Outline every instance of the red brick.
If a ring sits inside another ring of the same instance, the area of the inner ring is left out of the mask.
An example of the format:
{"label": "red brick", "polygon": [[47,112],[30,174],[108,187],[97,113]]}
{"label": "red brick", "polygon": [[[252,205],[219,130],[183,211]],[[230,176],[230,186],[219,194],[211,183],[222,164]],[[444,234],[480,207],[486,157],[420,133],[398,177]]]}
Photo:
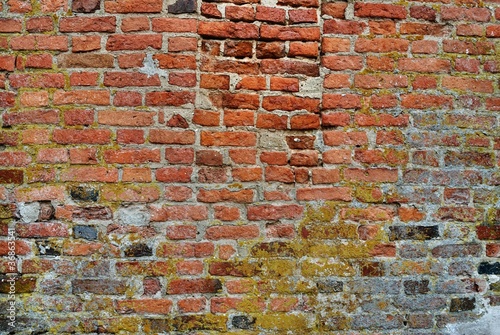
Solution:
{"label": "red brick", "polygon": [[201,140],[200,144],[204,146],[256,146],[256,134],[249,132],[241,132],[237,131],[231,132],[217,132],[201,131]]}
{"label": "red brick", "polygon": [[303,151],[294,152],[292,153],[290,158],[290,162],[289,162],[291,166],[317,166],[319,161],[318,153],[316,151],[310,150],[301,150]]}
{"label": "red brick", "polygon": [[407,58],[398,60],[398,67],[401,71],[420,72],[427,72],[431,73],[440,72],[450,72],[451,66],[450,61],[448,60],[433,58],[418,59],[412,58]]}
{"label": "red brick", "polygon": [[232,5],[225,7],[225,15],[227,19],[234,21],[247,21],[251,22],[254,21],[255,17],[255,13],[253,8],[251,7],[237,6],[230,6]]}
{"label": "red brick", "polygon": [[94,121],[94,112],[93,110],[89,110],[71,109],[73,110],[69,110],[65,111],[64,116],[64,120],[65,124],[72,126],[77,125],[91,125]]}
{"label": "red brick", "polygon": [[286,165],[288,161],[287,154],[286,152],[263,152],[260,156],[260,161],[263,163],[271,165]]}
{"label": "red brick", "polygon": [[208,3],[202,3],[201,8],[201,14],[206,17],[213,18],[222,18],[222,14],[219,9],[218,9],[216,4]]}
{"label": "red brick", "polygon": [[290,118],[290,125],[291,129],[299,129],[303,130],[308,129],[319,129],[320,127],[320,119],[319,115],[313,114],[305,114],[301,115],[296,115]]}
{"label": "red brick", "polygon": [[57,90],[54,94],[53,100],[55,105],[78,104],[105,105],[109,105],[110,101],[110,92],[102,90],[83,90],[67,91]]}
{"label": "red brick", "polygon": [[102,129],[99,130],[95,129],[78,130],[68,129],[56,129],[53,133],[53,139],[56,143],[63,144],[106,144],[110,142],[111,136],[111,131]]}
{"label": "red brick", "polygon": [[284,9],[280,8],[270,7],[257,5],[256,10],[256,17],[255,15],[256,20],[260,21],[276,23],[280,23],[284,24],[285,22],[285,17],[286,13]]}
{"label": "red brick", "polygon": [[37,188],[19,188],[15,190],[15,199],[20,202],[46,201],[50,200],[54,200],[63,201],[65,198],[65,188],[62,186],[45,186]]}
{"label": "red brick", "polygon": [[115,32],[116,28],[116,18],[111,16],[107,17],[98,17],[94,18],[84,17],[71,17],[61,18],[59,22],[59,30],[62,32],[105,32],[110,33]]}
{"label": "red brick", "polygon": [[291,96],[282,95],[280,96],[269,96],[263,98],[262,107],[268,111],[281,110],[291,111],[298,110],[305,110],[311,112],[319,112],[319,99],[307,98],[303,98]]}
{"label": "red brick", "polygon": [[26,87],[27,88],[60,88],[64,87],[65,81],[63,74],[46,74],[41,75],[19,74],[13,74],[9,76],[9,80],[11,87],[16,88]]}
{"label": "red brick", "polygon": [[78,149],[80,148],[76,148],[74,149],[70,149],[70,162],[73,164],[97,164],[97,149],[95,148],[86,148]]}
{"label": "red brick", "polygon": [[464,20],[471,21],[486,22],[490,20],[491,16],[490,10],[486,8],[470,8],[448,7],[443,7],[441,10],[441,16],[442,20],[447,21],[460,21]]}
{"label": "red brick", "polygon": [[352,70],[360,70],[363,66],[363,61],[362,57],[356,56],[326,56],[322,58],[322,65],[330,69],[335,71]]}
{"label": "red brick", "polygon": [[314,9],[297,9],[293,10],[289,10],[288,12],[289,18],[289,23],[293,24],[300,23],[316,23],[318,19],[317,18],[317,11]]}
{"label": "red brick", "polygon": [[416,23],[410,22],[412,23],[402,23],[400,27],[400,33],[407,35],[425,35],[438,36],[442,36],[450,34],[450,30],[448,26],[444,25],[437,24],[423,23]]}
{"label": "red brick", "polygon": [[269,182],[270,181],[274,181],[286,183],[293,183],[295,180],[295,174],[293,169],[289,167],[281,166],[267,166],[265,169],[265,180]]}
{"label": "red brick", "polygon": [[407,77],[402,75],[389,75],[385,74],[374,76],[376,75],[358,75],[360,74],[354,76],[354,85],[359,88],[366,89],[383,89],[403,87],[408,87],[408,82]]}
{"label": "red brick", "polygon": [[73,86],[98,86],[99,74],[98,72],[80,72],[78,73],[72,73],[70,76],[70,85]]}
{"label": "red brick", "polygon": [[231,191],[227,189],[211,190],[200,189],[198,193],[197,200],[201,202],[213,203],[218,202],[224,202],[247,203],[251,203],[253,199],[254,195],[254,190],[246,189],[238,191]]}
{"label": "red brick", "polygon": [[[150,208],[151,214],[151,221],[156,222],[160,222],[172,220],[177,220],[200,221],[208,219],[208,210],[206,206],[200,205],[168,205],[170,206],[159,207],[161,208],[154,207]],[[208,257],[211,253],[205,253]],[[212,252],[213,254],[213,245],[212,247]]]}
{"label": "red brick", "polygon": [[297,200],[300,201],[328,200],[331,201],[352,201],[351,189],[346,187],[330,187],[328,188],[301,188],[297,189]]}
{"label": "red brick", "polygon": [[358,35],[362,34],[364,30],[367,25],[363,22],[358,22],[346,20],[325,20],[323,26],[323,34],[341,34],[354,35]]}
{"label": "red brick", "polygon": [[61,172],[60,180],[62,181],[94,182],[118,182],[118,170],[114,168],[109,169],[104,167],[72,167]]}
{"label": "red brick", "polygon": [[403,6],[387,4],[375,3],[364,3],[356,2],[355,5],[355,10],[354,14],[359,17],[368,17],[385,18],[402,19],[406,18],[407,12]]}
{"label": "red brick", "polygon": [[146,93],[146,104],[153,106],[180,106],[188,104],[194,103],[195,97],[195,93],[187,91],[179,91],[177,92],[152,92]]}
{"label": "red brick", "polygon": [[158,32],[188,32],[195,33],[197,30],[197,20],[184,18],[185,19],[173,18],[152,18],[152,25],[153,31]]}
{"label": "red brick", "polygon": [[239,209],[235,207],[219,206],[214,206],[214,213],[215,219],[223,221],[233,221],[237,220],[241,218],[240,210]]}
{"label": "red brick", "polygon": [[361,131],[346,132],[342,131],[338,131],[323,131],[323,140],[325,144],[329,146],[350,145],[363,145],[368,144],[368,138],[365,132]]}
{"label": "red brick", "polygon": [[160,0],[147,0],[143,1],[133,0],[118,0],[110,1],[106,0],[104,3],[104,8],[107,13],[160,13],[162,10],[162,6],[163,2]]}
{"label": "red brick", "polygon": [[330,16],[334,18],[341,18],[341,19],[345,18],[345,11],[348,5],[344,2],[335,2],[333,3],[322,3],[321,6],[321,14]]}
{"label": "red brick", "polygon": [[149,140],[151,143],[168,144],[193,144],[195,140],[195,136],[194,132],[189,130],[183,131],[174,131],[162,129],[151,129],[149,135]]}
{"label": "red brick", "polygon": [[69,234],[67,226],[61,223],[32,223],[30,224],[18,224],[16,227],[16,232],[18,236],[22,238],[44,237],[68,237]]}
{"label": "red brick", "polygon": [[261,71],[266,74],[287,74],[285,75],[302,74],[308,76],[315,77],[319,76],[319,68],[318,64],[303,61],[281,60],[267,59],[263,59],[261,63]]}
{"label": "red brick", "polygon": [[[324,163],[331,164],[346,164],[351,162],[351,150],[337,149],[333,150],[328,150],[324,152],[322,156],[323,160]],[[313,174],[313,182],[315,177],[314,176],[314,171]]]}
{"label": "red brick", "polygon": [[14,166],[21,167],[26,166],[30,164],[32,160],[30,155],[28,153],[19,151],[20,152],[10,151],[2,151],[4,152],[0,152],[0,166]]}
{"label": "red brick", "polygon": [[158,75],[151,76],[144,74],[137,73],[117,72],[106,72],[104,75],[104,85],[107,86],[117,87],[121,88],[129,86],[140,86],[138,87],[147,86],[161,86],[160,80]]}
{"label": "red brick", "polygon": [[187,183],[191,181],[191,177],[193,170],[191,167],[167,167],[156,170],[156,177],[157,181],[164,182],[182,182]]}
{"label": "red brick", "polygon": [[299,205],[256,205],[252,206],[249,206],[247,210],[248,219],[251,221],[269,220],[290,219],[296,219],[301,217],[303,213],[304,208]]}
{"label": "red brick", "polygon": [[3,33],[21,33],[22,29],[22,24],[21,20],[13,19],[3,18],[1,19],[0,20],[0,32]]}
{"label": "red brick", "polygon": [[369,24],[370,31],[372,34],[379,35],[395,35],[396,33],[396,25],[394,21],[370,21]]}
{"label": "red brick", "polygon": [[123,171],[121,181],[126,182],[147,183],[152,181],[151,172],[152,171],[148,168],[123,168],[122,171]]}
{"label": "red brick", "polygon": [[420,40],[422,41],[416,41],[412,42],[412,52],[416,54],[434,54],[438,53],[439,47],[438,48],[438,43],[435,41]]}
{"label": "red brick", "polygon": [[197,41],[195,38],[187,37],[172,37],[168,39],[168,50],[171,52],[192,51],[196,51],[197,49]]}
{"label": "red brick", "polygon": [[121,23],[121,30],[124,32],[142,31],[146,31],[150,29],[149,17],[141,16],[139,17],[124,17]]}
{"label": "red brick", "polygon": [[150,47],[156,49],[161,49],[162,45],[162,36],[157,34],[151,34],[147,35],[143,34],[139,35],[129,34],[125,34],[121,35],[109,35],[106,45],[106,49],[109,51],[134,50],[144,50]]}
{"label": "red brick", "polygon": [[273,114],[258,114],[257,117],[257,122],[256,124],[257,128],[272,129],[278,130],[281,129],[287,129],[288,117],[286,116],[281,116]]}
{"label": "red brick", "polygon": [[253,126],[254,124],[254,114],[256,114],[252,111],[225,111],[224,114],[224,125],[228,127],[241,126]]}
{"label": "red brick", "polygon": [[439,96],[419,94],[406,94],[402,96],[402,106],[406,108],[424,109],[435,108],[451,107],[453,102],[451,96]]}
{"label": "red brick", "polygon": [[257,39],[259,36],[259,30],[257,26],[253,24],[249,23],[245,23],[239,22],[235,23],[231,22],[212,22],[200,21],[198,27],[198,34],[204,37],[217,38],[223,38],[246,39]]}
{"label": "red brick", "polygon": [[260,234],[259,227],[255,225],[246,225],[242,226],[214,226],[207,228],[206,233],[206,238],[210,240],[233,239],[251,239],[259,237]]}
{"label": "red brick", "polygon": [[357,109],[361,108],[361,96],[353,94],[323,94],[323,109]]}
{"label": "red brick", "polygon": [[456,53],[474,55],[490,54],[490,53],[494,52],[494,47],[493,43],[485,41],[480,41],[476,42],[456,40],[443,40],[443,51],[449,53]]}
{"label": "red brick", "polygon": [[114,105],[119,107],[128,106],[138,106],[142,105],[142,94],[138,92],[128,91],[121,91],[115,93],[113,103]]}
{"label": "red brick", "polygon": [[150,162],[160,162],[160,153],[159,149],[123,149],[119,150],[107,150],[103,152],[104,161],[111,164],[115,163],[122,164],[138,164]]}
{"label": "red brick", "polygon": [[107,185],[103,186],[102,191],[102,196],[104,200],[112,202],[153,202],[159,199],[160,195],[158,188],[154,186],[122,185],[114,184],[116,185]]}
{"label": "red brick", "polygon": [[248,76],[249,77],[244,77],[240,80],[236,86],[236,89],[257,90],[265,90],[266,88],[266,78],[262,77],[258,77]]}
{"label": "red brick", "polygon": [[409,41],[404,39],[388,38],[378,38],[370,40],[370,39],[359,38],[355,44],[355,51],[364,53],[365,52],[376,52],[380,53],[391,52],[407,52],[409,45]]}
{"label": "red brick", "polygon": [[349,181],[370,182],[396,182],[398,179],[398,171],[394,169],[377,168],[365,169],[360,169],[350,168],[344,170],[344,178]]}
{"label": "red brick", "polygon": [[57,124],[59,121],[59,115],[58,111],[52,110],[36,110],[28,112],[6,113],[3,116],[3,121],[5,126],[8,126],[24,124]]}
{"label": "red brick", "polygon": [[444,88],[452,89],[453,90],[468,91],[484,93],[493,93],[494,88],[493,87],[493,81],[489,80],[485,80],[469,78],[455,77],[444,77],[442,80],[442,84]]}
{"label": "red brick", "polygon": [[178,301],[178,309],[183,313],[192,313],[201,312],[205,309],[206,303],[206,299],[204,298],[186,298],[188,299],[183,299]]}

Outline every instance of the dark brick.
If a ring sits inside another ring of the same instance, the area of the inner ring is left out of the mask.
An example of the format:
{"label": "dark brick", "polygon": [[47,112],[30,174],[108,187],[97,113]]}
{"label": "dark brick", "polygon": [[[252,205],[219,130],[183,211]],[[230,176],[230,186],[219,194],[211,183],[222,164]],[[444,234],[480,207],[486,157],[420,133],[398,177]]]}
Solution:
{"label": "dark brick", "polygon": [[450,312],[456,312],[469,311],[474,310],[475,306],[475,298],[452,298],[451,301],[450,308]]}
{"label": "dark brick", "polygon": [[209,265],[209,272],[211,275],[222,276],[247,277],[251,277],[257,275],[260,271],[256,264],[252,264],[239,262],[215,262]]}
{"label": "dark brick", "polygon": [[126,257],[143,257],[152,256],[152,251],[151,247],[147,246],[146,244],[140,243],[139,244],[135,244],[127,248],[124,253]]}
{"label": "dark brick", "polygon": [[340,281],[328,278],[329,279],[324,279],[317,282],[318,291],[321,293],[329,293],[342,292],[344,287],[344,285],[342,281]]}
{"label": "dark brick", "polygon": [[168,6],[168,12],[172,14],[193,13],[196,11],[196,0],[178,0],[173,4]]}
{"label": "dark brick", "polygon": [[477,244],[452,244],[450,245],[444,245],[436,247],[432,249],[432,253],[434,257],[452,258],[455,257],[468,257],[470,256],[475,257],[479,257],[481,253],[481,245]]}
{"label": "dark brick", "polygon": [[439,226],[392,226],[388,228],[390,229],[389,238],[391,241],[398,240],[426,240],[438,238],[440,237],[439,232]]}
{"label": "dark brick", "polygon": [[15,294],[26,293],[30,293],[35,291],[37,279],[33,277],[9,276],[2,276],[0,280],[0,293],[4,294],[8,294],[10,291],[10,284],[9,279],[14,278],[15,282]]}
{"label": "dark brick", "polygon": [[72,282],[72,294],[90,293],[106,295],[119,295],[124,294],[127,289],[126,282],[122,280],[102,279],[73,279]]}
{"label": "dark brick", "polygon": [[485,262],[483,262],[479,264],[478,268],[478,272],[479,274],[483,274],[500,275],[500,262],[491,263]]}
{"label": "dark brick", "polygon": [[24,176],[24,172],[21,170],[0,170],[0,184],[22,184],[23,182]]}
{"label": "dark brick", "polygon": [[316,138],[315,136],[287,136],[286,139],[288,145],[290,149],[314,149],[314,142]]}
{"label": "dark brick", "polygon": [[40,205],[40,209],[39,220],[42,221],[48,221],[53,219],[55,214],[55,210],[51,203],[49,202],[41,202]]}
{"label": "dark brick", "polygon": [[72,10],[73,12],[86,13],[90,13],[94,12],[99,9],[100,9],[100,0],[73,0],[72,5]]}
{"label": "dark brick", "polygon": [[76,238],[80,238],[88,240],[96,240],[97,238],[97,230],[95,227],[91,226],[83,226],[79,225],[81,226],[75,226],[73,230],[75,239]]}
{"label": "dark brick", "polygon": [[289,243],[276,241],[274,242],[266,242],[255,245],[252,248],[252,255],[260,258],[265,257],[288,257],[295,256],[295,250],[291,247]]}
{"label": "dark brick", "polygon": [[39,240],[41,241],[36,241],[38,251],[39,251],[40,256],[60,256],[62,252],[61,253],[61,249],[62,249],[60,245],[56,244],[56,242],[47,240]]}
{"label": "dark brick", "polygon": [[72,187],[70,190],[70,194],[73,200],[80,201],[97,201],[99,196],[99,191],[93,188],[77,186],[78,187]]}
{"label": "dark brick", "polygon": [[255,319],[253,317],[244,315],[237,315],[232,317],[231,323],[232,327],[239,329],[251,329],[255,323]]}
{"label": "dark brick", "polygon": [[494,226],[478,226],[476,229],[477,235],[480,240],[500,240],[500,225],[496,225]]}
{"label": "dark brick", "polygon": [[403,282],[405,294],[412,295],[421,294],[425,294],[429,292],[430,291],[429,286],[429,280],[420,280],[422,281],[414,280],[408,280]]}

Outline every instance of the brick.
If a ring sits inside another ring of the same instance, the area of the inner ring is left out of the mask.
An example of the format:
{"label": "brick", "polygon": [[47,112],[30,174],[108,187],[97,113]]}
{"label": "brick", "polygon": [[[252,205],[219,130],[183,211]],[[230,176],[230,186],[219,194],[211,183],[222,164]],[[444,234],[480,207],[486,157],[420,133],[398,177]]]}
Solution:
{"label": "brick", "polygon": [[384,89],[402,87],[408,87],[408,82],[407,77],[402,75],[382,75],[378,76],[370,75],[354,75],[354,86],[359,88],[366,89]]}
{"label": "brick", "polygon": [[106,72],[104,76],[104,85],[107,86],[117,87],[121,88],[131,86],[160,86],[160,80],[157,75],[153,76],[142,74],[134,73],[112,72]]}
{"label": "brick", "polygon": [[444,77],[442,80],[442,84],[444,88],[455,90],[468,91],[484,93],[493,93],[493,82],[489,80],[471,79],[467,78],[453,77]]}
{"label": "brick", "polygon": [[256,134],[249,132],[215,132],[201,131],[201,145],[206,146],[255,146],[256,142]]}
{"label": "brick", "polygon": [[362,57],[356,56],[326,56],[322,58],[322,64],[328,68],[335,71],[352,70],[360,70],[363,66],[362,61]]}
{"label": "brick", "polygon": [[398,178],[397,170],[380,168],[374,168],[363,170],[365,169],[358,169],[350,168],[344,170],[344,176],[346,180],[354,181],[367,182],[397,182]]}
{"label": "brick", "polygon": [[150,129],[149,140],[151,143],[170,144],[193,144],[195,140],[194,132],[189,130],[185,131],[175,131],[160,129]]}
{"label": "brick", "polygon": [[159,199],[160,193],[158,189],[154,186],[146,186],[140,187],[135,185],[133,186],[105,185],[102,190],[102,196],[104,200],[112,202],[153,202]]}
{"label": "brick", "polygon": [[13,74],[9,76],[9,80],[11,87],[16,88],[20,88],[24,87],[29,88],[60,88],[64,87],[64,76],[61,74],[44,74],[43,76],[24,74]]}
{"label": "brick", "polygon": [[61,129],[56,129],[53,133],[53,138],[56,143],[63,144],[69,144],[73,143],[78,144],[104,144],[109,143],[111,136],[111,131],[107,130],[95,130],[91,129],[83,130]]}
{"label": "brick", "polygon": [[53,101],[55,105],[89,104],[102,106],[109,105],[110,99],[110,94],[108,91],[100,90],[83,90],[67,91],[57,90],[54,94]]}
{"label": "brick", "polygon": [[361,96],[354,94],[323,94],[323,109],[357,109],[361,108]]}
{"label": "brick", "polygon": [[494,45],[489,42],[474,42],[454,40],[443,40],[443,51],[449,53],[468,54],[473,55],[477,55],[488,54],[494,51]]}
{"label": "brick", "polygon": [[193,169],[189,167],[167,167],[156,170],[156,179],[161,182],[184,182],[186,183],[191,181],[191,177]]}
{"label": "brick", "polygon": [[297,189],[297,200],[302,201],[320,200],[339,201],[348,201],[352,200],[351,189],[346,187],[333,187],[331,188],[307,188]]}
{"label": "brick", "polygon": [[59,24],[59,28],[61,32],[105,32],[110,33],[115,32],[116,28],[116,17],[99,17],[95,18],[81,17],[68,17],[66,18],[61,18]]}
{"label": "brick", "polygon": [[270,7],[257,5],[256,8],[255,19],[259,21],[285,24],[285,17],[286,13],[284,9],[280,8]]}
{"label": "brick", "polygon": [[197,21],[194,19],[182,18],[152,18],[152,25],[153,31],[158,32],[191,32],[193,33],[197,31]]}
{"label": "brick", "polygon": [[122,0],[110,1],[106,0],[104,3],[104,8],[106,12],[111,13],[158,13],[162,11],[162,1],[156,0],[136,1],[130,1]]}
{"label": "brick", "polygon": [[94,12],[100,8],[100,1],[94,0],[75,0],[72,4],[72,10],[75,12],[86,13],[90,13]]}
{"label": "brick", "polygon": [[259,35],[258,27],[253,24],[240,22],[235,23],[231,22],[209,22],[201,21],[198,26],[198,32],[202,37],[221,38],[248,39],[257,39]]}
{"label": "brick", "polygon": [[222,283],[217,279],[203,279],[177,279],[173,280],[168,284],[167,293],[170,294],[177,294],[200,293],[216,293],[222,289]]}
{"label": "brick", "polygon": [[257,205],[253,206],[249,206],[247,210],[248,219],[251,221],[269,220],[286,219],[293,219],[300,218],[303,213],[303,207],[298,205]]}
{"label": "brick", "polygon": [[437,14],[435,9],[430,7],[424,6],[420,6],[416,5],[411,7],[410,8],[410,15],[412,18],[430,21],[435,23]]}
{"label": "brick", "polygon": [[325,144],[330,146],[351,145],[364,145],[368,143],[368,138],[365,132],[361,131],[345,132],[339,131],[333,130],[335,131],[323,131],[323,140]]}
{"label": "brick", "polygon": [[185,91],[180,91],[176,92],[152,92],[146,93],[146,104],[153,106],[180,106],[188,104],[194,103],[195,98],[195,94],[191,92]]}
{"label": "brick", "polygon": [[254,195],[254,191],[248,189],[237,191],[231,191],[227,189],[214,190],[210,190],[200,189],[198,193],[197,200],[201,202],[213,203],[218,202],[223,202],[246,203],[251,203],[253,199]]}
{"label": "brick", "polygon": [[400,59],[398,62],[398,68],[403,71],[418,72],[427,72],[431,73],[440,72],[450,72],[451,66],[450,61],[446,60],[433,58],[419,59],[414,59],[407,58],[405,59]]}
{"label": "brick", "polygon": [[263,98],[262,107],[268,111],[281,110],[291,111],[298,110],[306,110],[310,112],[319,112],[319,99],[305,98],[296,97],[292,96],[287,96],[284,95],[280,96],[271,96]]}
{"label": "brick", "polygon": [[285,74],[289,75],[298,74],[302,74],[308,76],[315,77],[319,76],[319,66],[313,63],[302,61],[280,60],[264,59],[261,63],[261,72],[268,74]]}
{"label": "brick", "polygon": [[266,88],[266,79],[263,77],[243,77],[238,83],[236,86],[236,89],[259,90],[265,90]]}
{"label": "brick", "polygon": [[409,46],[409,42],[403,39],[389,38],[378,38],[370,40],[369,39],[359,38],[355,44],[355,51],[363,53],[366,52],[374,52],[378,53],[393,52],[403,52],[407,51]]}
{"label": "brick", "polygon": [[134,50],[144,50],[150,47],[156,49],[161,49],[162,45],[162,36],[153,34],[143,35],[124,34],[120,35],[109,35],[106,45],[106,49],[109,51]]}
{"label": "brick", "polygon": [[345,18],[345,11],[348,5],[342,2],[334,2],[332,3],[322,3],[321,6],[321,14],[330,16],[334,18],[341,18],[341,19]]}
{"label": "brick", "polygon": [[362,34],[367,24],[363,22],[356,22],[344,20],[325,20],[323,27],[323,33],[328,34],[338,34],[353,35],[357,35]]}
{"label": "brick", "polygon": [[117,111],[107,110],[98,112],[98,123],[101,124],[117,126],[133,126],[137,127],[144,126],[149,126],[153,124],[154,113],[147,112]]}
{"label": "brick", "polygon": [[386,4],[374,3],[355,3],[354,14],[359,17],[372,17],[383,18],[402,19],[406,18],[407,13],[406,9],[402,6]]}

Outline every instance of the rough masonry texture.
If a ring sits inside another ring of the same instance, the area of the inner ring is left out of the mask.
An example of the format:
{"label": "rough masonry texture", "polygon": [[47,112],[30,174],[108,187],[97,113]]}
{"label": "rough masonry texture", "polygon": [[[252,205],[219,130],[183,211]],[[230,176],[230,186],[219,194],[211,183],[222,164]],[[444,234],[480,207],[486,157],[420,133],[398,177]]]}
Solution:
{"label": "rough masonry texture", "polygon": [[9,327],[7,315],[10,270],[7,256],[0,261],[0,331],[4,334],[393,334],[398,335],[453,334],[498,335],[500,331],[500,92],[500,0],[346,1],[292,0],[1,0],[0,5],[0,184],[1,255],[8,256],[8,227],[16,229],[16,328]]}

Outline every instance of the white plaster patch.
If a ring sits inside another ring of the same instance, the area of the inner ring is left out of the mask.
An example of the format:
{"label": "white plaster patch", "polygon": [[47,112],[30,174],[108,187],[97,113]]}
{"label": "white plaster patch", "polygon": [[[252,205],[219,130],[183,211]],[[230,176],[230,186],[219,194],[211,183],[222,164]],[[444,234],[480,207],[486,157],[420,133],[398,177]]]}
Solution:
{"label": "white plaster patch", "polygon": [[37,221],[39,216],[40,210],[40,205],[37,201],[32,203],[19,203],[18,207],[19,211],[19,215],[22,222],[25,223],[32,223]]}
{"label": "white plaster patch", "polygon": [[479,319],[473,322],[467,322],[448,325],[446,329],[448,335],[500,335],[500,306],[496,306],[494,307],[486,307],[486,314]]}
{"label": "white plaster patch", "polygon": [[145,225],[149,223],[150,219],[150,214],[145,208],[137,206],[133,206],[129,207],[121,208],[117,211],[116,215],[119,223],[125,225]]}
{"label": "white plaster patch", "polygon": [[163,70],[158,67],[158,62],[153,59],[152,54],[147,54],[145,60],[144,58],[143,67],[139,69],[139,72],[145,74],[149,77],[153,76],[157,74],[161,77],[167,77],[168,75],[167,71]]}

